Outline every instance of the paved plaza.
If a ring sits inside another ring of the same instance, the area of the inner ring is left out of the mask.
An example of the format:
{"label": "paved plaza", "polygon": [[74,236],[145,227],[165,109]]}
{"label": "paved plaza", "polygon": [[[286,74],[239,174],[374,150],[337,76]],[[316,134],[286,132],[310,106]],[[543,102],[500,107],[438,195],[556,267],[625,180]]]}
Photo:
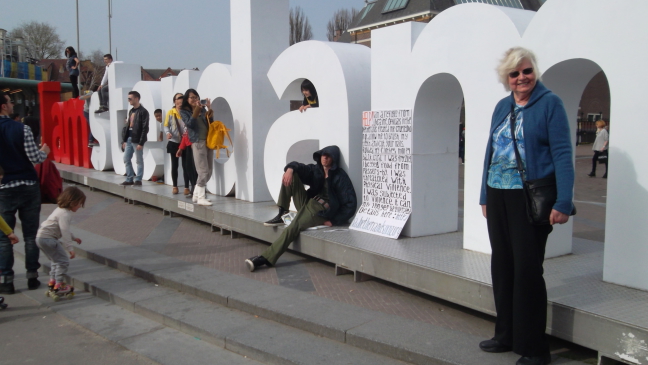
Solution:
{"label": "paved plaza", "polygon": [[[229,236],[211,232],[209,225],[188,218],[164,216],[158,208],[141,205],[126,204],[121,197],[98,191],[91,191],[87,187],[81,186],[88,197],[85,208],[74,215],[73,225],[78,229],[133,246],[145,248],[163,255],[223,272],[345,303],[364,309],[383,313],[438,326],[481,338],[489,338],[493,334],[494,322],[492,317],[460,306],[377,279],[361,282],[355,282],[352,275],[335,276],[332,264],[289,251],[279,261],[275,267],[261,269],[253,273],[247,272],[243,259],[259,254],[267,247],[267,243],[246,237],[233,239]],[[574,236],[588,240],[603,242],[604,236],[606,180],[599,178],[592,179],[586,176],[591,166],[591,146],[585,145],[576,148],[576,186],[575,199],[579,213],[574,219]],[[596,352],[555,338],[552,341],[552,352],[560,358],[578,360],[592,364],[596,364]],[[18,300],[12,307],[12,311],[24,310],[31,304]],[[54,209],[54,205],[42,205],[43,220]],[[2,316],[4,321],[12,321],[11,311]],[[460,175],[460,202],[463,196],[463,179]],[[602,176],[603,170],[599,169],[598,175]]]}

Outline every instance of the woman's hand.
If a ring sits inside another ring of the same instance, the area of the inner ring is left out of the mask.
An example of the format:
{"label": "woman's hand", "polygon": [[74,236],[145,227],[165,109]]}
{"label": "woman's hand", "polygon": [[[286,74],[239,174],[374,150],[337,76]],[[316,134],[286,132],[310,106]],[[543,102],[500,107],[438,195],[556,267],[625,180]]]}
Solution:
{"label": "woman's hand", "polygon": [[481,205],[482,211],[482,215],[483,213],[484,218],[487,218],[487,214],[486,205]]}
{"label": "woman's hand", "polygon": [[551,225],[558,224],[563,224],[567,222],[569,218],[569,216],[568,215],[553,209],[552,210],[550,216],[550,223]]}
{"label": "woman's hand", "polygon": [[206,100],[206,106],[208,110],[211,110],[211,99],[209,98],[204,99]]}
{"label": "woman's hand", "polygon": [[288,168],[285,172],[283,176],[282,181],[283,185],[287,187],[291,185],[293,178],[293,170],[292,168]]}
{"label": "woman's hand", "polygon": [[172,134],[170,133],[165,134],[167,135],[167,139],[171,139],[172,138]]}
{"label": "woman's hand", "polygon": [[192,117],[195,118],[197,118],[200,114],[203,109],[202,110],[202,106],[199,102],[196,106],[195,104],[193,108],[193,113]]}
{"label": "woman's hand", "polygon": [[307,111],[305,110],[312,107],[309,105],[302,105],[299,109],[299,111],[303,113],[303,112]]}
{"label": "woman's hand", "polygon": [[181,157],[182,153],[182,150],[178,149],[175,155],[177,156],[175,157],[179,157],[177,158]]}
{"label": "woman's hand", "polygon": [[79,246],[82,242],[83,241],[79,238],[75,238],[74,241],[78,243],[76,244],[79,244]]}

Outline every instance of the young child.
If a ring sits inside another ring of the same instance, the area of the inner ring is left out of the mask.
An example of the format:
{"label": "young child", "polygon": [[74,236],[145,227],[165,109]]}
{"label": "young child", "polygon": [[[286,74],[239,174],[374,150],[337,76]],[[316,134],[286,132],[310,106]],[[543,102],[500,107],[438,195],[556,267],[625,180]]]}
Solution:
{"label": "young child", "polygon": [[78,187],[67,187],[59,196],[57,200],[58,206],[47,219],[41,225],[37,233],[36,240],[37,245],[46,256],[50,259],[51,263],[49,290],[47,294],[56,300],[61,296],[69,296],[73,295],[74,288],[64,282],[64,276],[69,265],[68,252],[71,259],[75,258],[75,253],[72,246],[72,242],[82,243],[81,239],[74,236],[70,231],[71,215],[85,205],[86,195]]}
{"label": "young child", "polygon": [[[15,244],[19,242],[18,237],[14,233],[12,229],[0,215],[0,231],[4,234],[9,238],[11,244]],[[4,297],[0,297],[0,309],[5,309],[7,306],[7,304],[4,304]],[[4,175],[4,170],[0,165],[0,181],[2,180]]]}
{"label": "young child", "polygon": [[157,122],[159,133],[158,137],[158,141],[163,141],[163,132],[162,115],[162,111],[161,109],[157,109],[154,111],[154,115]]}

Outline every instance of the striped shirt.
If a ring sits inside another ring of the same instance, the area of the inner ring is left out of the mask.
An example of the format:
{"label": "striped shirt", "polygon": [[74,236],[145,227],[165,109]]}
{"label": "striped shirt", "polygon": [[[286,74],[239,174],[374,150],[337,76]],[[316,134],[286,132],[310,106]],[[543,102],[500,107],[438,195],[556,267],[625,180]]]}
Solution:
{"label": "striped shirt", "polygon": [[[29,126],[25,125],[24,128],[24,146],[26,154],[29,160],[34,164],[41,163],[47,159],[47,155],[44,151],[40,151],[34,140],[33,135]],[[22,185],[33,185],[37,183],[37,181],[27,180],[16,180],[6,184],[0,185],[0,189],[6,189],[16,187]]]}

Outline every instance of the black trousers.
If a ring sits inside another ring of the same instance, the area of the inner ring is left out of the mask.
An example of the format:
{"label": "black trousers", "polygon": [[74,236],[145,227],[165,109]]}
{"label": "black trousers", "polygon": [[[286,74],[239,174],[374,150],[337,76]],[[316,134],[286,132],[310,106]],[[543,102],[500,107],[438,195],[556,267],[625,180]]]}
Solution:
{"label": "black trousers", "polygon": [[[605,152],[598,151],[594,151],[594,153],[592,161],[592,167],[591,174],[594,175],[595,175],[596,171],[596,167],[598,163],[598,159],[600,155],[604,153]],[[605,175],[606,173],[607,175],[609,154],[608,155],[608,159],[605,159],[605,166],[606,170],[605,171]]]}
{"label": "black trousers", "polygon": [[189,183],[191,183],[191,190],[193,195],[193,190],[196,185],[198,175],[196,169],[193,157],[193,153],[191,147],[186,147],[181,154],[182,158],[183,174],[185,182],[185,188],[189,188]]}
{"label": "black trousers", "polygon": [[526,207],[523,190],[519,189],[506,190],[487,187],[487,223],[492,250],[491,267],[493,288],[497,315],[494,339],[504,344],[512,346],[514,352],[522,356],[545,356],[549,354],[549,348],[546,336],[547,295],[545,282],[543,276],[543,263],[547,238],[553,229],[552,225],[538,226],[530,224],[526,217]]}
{"label": "black trousers", "polygon": [[73,89],[73,96],[71,97],[75,98],[79,97],[78,79],[78,75],[70,75],[70,81],[72,85]]}

